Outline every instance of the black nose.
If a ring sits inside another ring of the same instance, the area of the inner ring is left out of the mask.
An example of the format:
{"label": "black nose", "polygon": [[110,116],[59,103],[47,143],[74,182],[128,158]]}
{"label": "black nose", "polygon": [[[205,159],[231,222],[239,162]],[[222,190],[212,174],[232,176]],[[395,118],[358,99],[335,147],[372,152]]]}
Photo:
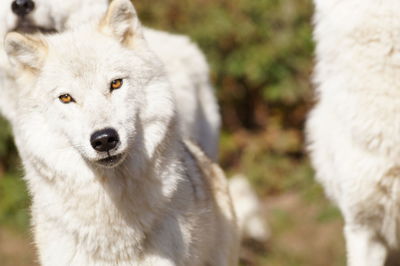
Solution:
{"label": "black nose", "polygon": [[119,136],[116,130],[115,130],[111,128],[105,128],[107,129],[100,130],[93,133],[90,140],[92,146],[96,151],[103,152],[107,152],[115,148],[117,145],[119,141]]}
{"label": "black nose", "polygon": [[35,5],[33,1],[31,0],[14,0],[12,3],[11,7],[13,12],[17,15],[21,17],[25,16],[31,12],[34,9]]}

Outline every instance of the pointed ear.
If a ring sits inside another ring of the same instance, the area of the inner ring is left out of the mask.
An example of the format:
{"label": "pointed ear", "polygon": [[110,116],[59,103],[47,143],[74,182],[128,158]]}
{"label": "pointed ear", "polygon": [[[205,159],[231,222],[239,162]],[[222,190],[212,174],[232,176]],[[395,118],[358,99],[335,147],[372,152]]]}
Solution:
{"label": "pointed ear", "polygon": [[24,69],[32,71],[38,71],[42,66],[47,53],[47,47],[45,43],[40,39],[33,36],[25,36],[15,32],[12,32],[7,34],[5,39],[4,46],[6,52],[11,62],[12,63]]}
{"label": "pointed ear", "polygon": [[141,25],[134,7],[130,0],[113,0],[110,5],[105,15],[101,21],[100,24],[101,31],[106,34],[114,37],[124,45],[130,45],[134,38],[141,37],[142,33]]}

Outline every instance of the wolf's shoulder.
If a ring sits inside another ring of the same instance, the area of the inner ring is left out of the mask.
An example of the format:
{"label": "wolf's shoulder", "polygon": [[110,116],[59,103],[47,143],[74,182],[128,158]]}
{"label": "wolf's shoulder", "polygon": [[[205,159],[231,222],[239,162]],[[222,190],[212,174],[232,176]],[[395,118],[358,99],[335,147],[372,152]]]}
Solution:
{"label": "wolf's shoulder", "polygon": [[144,36],[152,50],[165,62],[169,62],[172,64],[180,64],[184,67],[185,72],[189,71],[194,74],[196,73],[203,74],[204,72],[208,72],[208,65],[205,56],[198,46],[187,36],[179,34],[165,32],[147,28],[144,28]]}

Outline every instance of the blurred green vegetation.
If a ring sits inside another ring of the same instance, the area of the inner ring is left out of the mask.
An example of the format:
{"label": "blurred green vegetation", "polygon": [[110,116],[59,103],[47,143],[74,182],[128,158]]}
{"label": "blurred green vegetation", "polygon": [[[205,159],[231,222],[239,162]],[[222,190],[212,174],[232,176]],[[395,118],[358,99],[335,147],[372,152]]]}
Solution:
{"label": "blurred green vegetation", "polygon": [[0,118],[0,224],[10,226],[16,229],[25,230],[27,229],[29,222],[28,206],[29,200],[22,177],[22,171],[20,171],[20,165],[15,146],[12,137],[10,125],[5,120]]}
{"label": "blurred green vegetation", "polygon": [[154,0],[152,1],[136,1],[136,6],[144,23],[155,28],[188,34],[204,51],[211,65],[212,75],[223,115],[224,127],[221,142],[221,163],[227,171],[232,173],[240,171],[248,174],[262,193],[278,193],[297,182],[300,177],[312,173],[304,163],[303,140],[302,130],[306,113],[311,103],[312,96],[310,82],[310,75],[312,68],[313,45],[311,31],[312,4],[310,0],[239,0],[235,1],[225,0]]}
{"label": "blurred green vegetation", "polygon": [[[243,173],[249,178],[259,194],[266,202],[266,211],[273,235],[268,250],[247,248],[243,265],[344,265],[343,240],[340,233],[341,220],[338,211],[326,200],[320,187],[313,180],[313,174],[304,152],[303,127],[306,114],[312,104],[312,92],[310,83],[313,49],[311,21],[312,11],[311,0],[155,0],[151,1],[133,1],[144,24],[158,29],[189,35],[205,53],[211,66],[211,73],[221,107],[224,125],[221,140],[220,162],[229,175]],[[19,228],[26,228],[28,221],[27,208],[29,201],[20,177],[19,164],[8,126],[0,120],[0,225],[15,225]]]}
{"label": "blurred green vegetation", "polygon": [[266,128],[271,118],[278,116],[282,126],[293,126],[300,129],[304,116],[304,110],[310,98],[309,76],[312,68],[312,60],[313,44],[311,36],[311,25],[312,5],[310,0],[238,0],[234,1],[228,0],[155,0],[151,1],[136,1],[135,3],[145,24],[160,29],[189,34],[194,41],[198,43],[207,56],[212,68],[212,73],[222,108],[225,129],[232,131],[244,128],[252,130]]}

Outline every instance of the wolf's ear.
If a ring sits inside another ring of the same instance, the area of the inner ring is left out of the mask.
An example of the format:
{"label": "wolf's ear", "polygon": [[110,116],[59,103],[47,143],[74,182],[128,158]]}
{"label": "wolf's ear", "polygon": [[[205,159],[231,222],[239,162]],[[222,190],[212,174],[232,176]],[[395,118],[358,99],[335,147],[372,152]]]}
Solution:
{"label": "wolf's ear", "polygon": [[100,27],[103,33],[111,35],[119,40],[122,44],[126,45],[130,45],[130,44],[134,38],[142,38],[142,32],[141,25],[139,20],[135,9],[130,0],[113,0],[110,5],[105,15],[100,23]]}
{"label": "wolf's ear", "polygon": [[47,47],[45,43],[40,39],[32,36],[25,36],[15,32],[7,33],[5,40],[4,47],[7,54],[11,62],[23,68],[31,71],[35,71],[39,70],[42,66],[47,52]]}

